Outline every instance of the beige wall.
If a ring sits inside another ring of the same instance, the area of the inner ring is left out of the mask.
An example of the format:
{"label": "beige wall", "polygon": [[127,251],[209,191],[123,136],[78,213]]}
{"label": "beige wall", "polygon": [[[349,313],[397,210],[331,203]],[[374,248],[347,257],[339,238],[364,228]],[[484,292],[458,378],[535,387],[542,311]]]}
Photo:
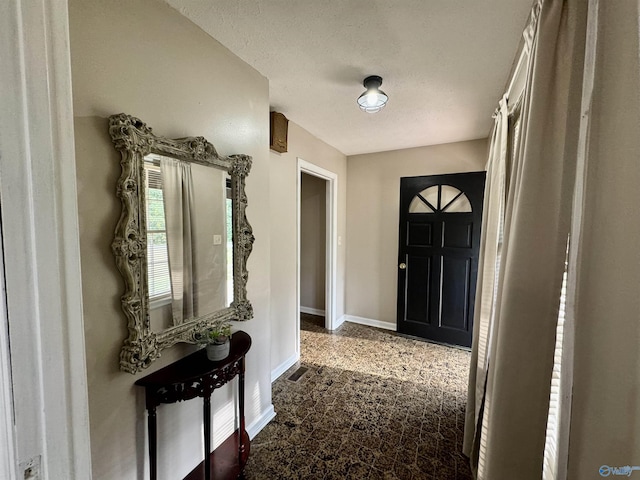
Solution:
{"label": "beige wall", "polygon": [[347,315],[396,324],[399,191],[401,177],[477,171],[483,171],[487,158],[487,140],[478,140],[348,157],[347,219],[349,240],[347,246]]}
{"label": "beige wall", "polygon": [[295,356],[296,350],[296,330],[299,321],[296,317],[296,291],[297,233],[296,229],[297,215],[297,157],[337,174],[338,200],[338,235],[343,240],[337,251],[337,317],[340,318],[345,312],[345,284],[346,198],[347,170],[346,157],[339,151],[314,137],[290,120],[288,136],[288,152],[281,154],[271,151],[269,162],[270,166],[271,220],[271,315],[272,332],[278,332],[272,336],[272,368],[276,369]]}
{"label": "beige wall", "polygon": [[325,311],[326,235],[326,191],[327,181],[323,179],[307,174],[301,174],[301,188],[300,201],[301,205],[300,222],[300,306]]}
{"label": "beige wall", "polygon": [[[245,153],[254,156],[253,170],[247,180],[248,218],[253,227],[256,240],[248,265],[249,274],[248,293],[255,309],[255,319],[238,325],[252,336],[253,344],[247,358],[247,423],[251,423],[270,409],[270,213],[268,135],[268,81],[178,13],[162,3],[154,0],[71,0],[69,4],[77,164],[78,195],[84,312],[90,413],[93,478],[104,480],[142,479],[146,457],[143,393],[133,384],[136,379],[175,360],[194,347],[175,347],[170,349],[144,373],[134,376],[120,371],[118,365],[119,350],[127,334],[125,322],[120,306],[123,283],[116,269],[110,246],[121,207],[115,195],[115,185],[120,173],[119,156],[109,139],[107,116],[121,112],[133,114],[149,124],[157,134],[175,138],[191,135],[202,135],[212,142],[221,154]],[[201,460],[201,402],[191,401],[158,408],[160,479],[181,478]],[[230,428],[231,388],[213,393],[215,439]]]}

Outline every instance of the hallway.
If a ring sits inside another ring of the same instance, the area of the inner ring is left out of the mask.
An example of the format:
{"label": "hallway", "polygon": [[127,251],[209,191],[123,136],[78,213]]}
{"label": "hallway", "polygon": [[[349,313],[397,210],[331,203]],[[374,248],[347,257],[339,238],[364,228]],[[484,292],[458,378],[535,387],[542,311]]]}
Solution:
{"label": "hallway", "polygon": [[[273,402],[278,416],[253,439],[246,474],[248,480],[305,479],[378,479],[424,480],[472,479],[466,460],[460,453],[462,442],[468,371],[470,352],[401,337],[392,332],[350,323],[331,333],[322,328],[325,318],[302,314],[301,326],[301,361],[273,383]],[[290,379],[301,366],[308,369],[295,381]]]}

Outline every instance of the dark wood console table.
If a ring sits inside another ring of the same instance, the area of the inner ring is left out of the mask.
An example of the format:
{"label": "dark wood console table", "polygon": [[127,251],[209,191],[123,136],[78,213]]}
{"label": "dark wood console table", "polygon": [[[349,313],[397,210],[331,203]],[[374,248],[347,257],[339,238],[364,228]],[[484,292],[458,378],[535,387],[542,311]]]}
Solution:
{"label": "dark wood console table", "polygon": [[[145,388],[146,406],[148,417],[150,480],[157,480],[157,440],[156,407],[162,404],[174,403],[199,397],[203,397],[204,449],[204,461],[192,470],[184,480],[204,480],[235,479],[241,476],[249,455],[250,443],[245,427],[244,408],[244,386],[245,356],[251,345],[251,338],[247,333],[239,331],[232,334],[230,353],[226,359],[219,361],[209,361],[204,348],[137,381],[134,384]],[[233,379],[237,375],[239,379],[239,395],[238,402],[239,428],[213,452],[211,452],[211,395],[214,390],[221,387]]]}

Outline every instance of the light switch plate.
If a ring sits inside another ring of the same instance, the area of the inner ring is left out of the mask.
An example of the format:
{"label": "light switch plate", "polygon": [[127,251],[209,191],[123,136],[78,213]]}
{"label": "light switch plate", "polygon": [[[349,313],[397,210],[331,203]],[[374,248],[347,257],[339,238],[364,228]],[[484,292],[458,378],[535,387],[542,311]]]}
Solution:
{"label": "light switch plate", "polygon": [[216,245],[221,245],[222,243],[222,236],[220,235],[213,235],[213,244]]}

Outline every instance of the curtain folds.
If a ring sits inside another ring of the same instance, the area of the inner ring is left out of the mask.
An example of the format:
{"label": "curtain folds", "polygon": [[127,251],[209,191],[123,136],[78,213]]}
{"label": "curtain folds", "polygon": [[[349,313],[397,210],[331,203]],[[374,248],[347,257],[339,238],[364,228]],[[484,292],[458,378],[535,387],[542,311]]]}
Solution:
{"label": "curtain folds", "polygon": [[180,324],[196,315],[197,309],[195,291],[195,283],[196,273],[193,223],[194,213],[194,200],[193,183],[190,164],[162,156],[161,166],[167,235],[167,240],[172,293],[172,312],[174,325]]}
{"label": "curtain folds", "polygon": [[[474,323],[474,338],[465,429],[464,451],[470,457],[478,478],[490,480],[538,480],[542,477],[543,457],[560,297],[571,211],[580,105],[586,5],[576,0],[539,0],[534,5],[524,36],[528,60],[525,85],[519,108],[519,126],[517,140],[509,130],[507,116],[507,99],[501,100],[492,137],[483,223],[483,238]],[[512,146],[512,155],[508,154],[509,141]]]}
{"label": "curtain folds", "polygon": [[476,367],[470,370],[467,408],[465,422],[465,433],[463,451],[471,460],[475,471],[477,467],[480,441],[480,430],[476,428],[480,421],[480,416],[484,403],[484,394],[489,361],[489,348],[497,288],[498,274],[502,247],[503,225],[505,202],[505,184],[508,150],[508,108],[506,95],[501,101],[495,116],[495,123],[491,138],[484,197],[483,216],[483,225],[479,258],[478,276],[475,305],[475,315],[471,364]]}
{"label": "curtain folds", "polygon": [[[611,467],[628,468],[640,466],[640,248],[640,225],[638,210],[640,202],[640,14],[639,0],[590,0],[587,56],[585,60],[585,91],[582,113],[583,139],[580,148],[575,207],[576,211],[570,249],[567,301],[567,319],[572,320],[574,331],[573,371],[570,440],[566,454],[568,461],[567,478],[571,480],[620,476],[613,473]],[[640,472],[628,471],[626,477],[637,478]]]}

